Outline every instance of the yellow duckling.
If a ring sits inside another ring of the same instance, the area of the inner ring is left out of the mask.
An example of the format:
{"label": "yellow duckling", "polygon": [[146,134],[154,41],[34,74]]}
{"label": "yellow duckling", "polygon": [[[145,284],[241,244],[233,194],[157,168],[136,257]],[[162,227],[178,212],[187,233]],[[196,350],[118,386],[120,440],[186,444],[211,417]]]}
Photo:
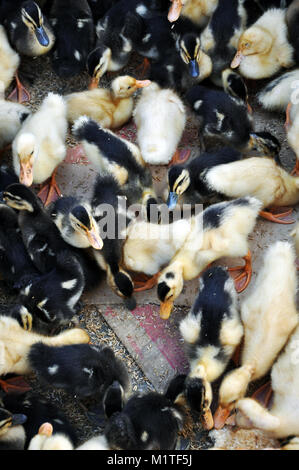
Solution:
{"label": "yellow duckling", "polygon": [[296,290],[297,286],[295,264],[295,254],[290,243],[284,242],[276,242],[265,254],[263,267],[259,272],[253,292],[246,298],[241,307],[241,317],[244,328],[244,344],[241,357],[241,366],[230,373],[224,378],[219,391],[219,401],[220,405],[215,416],[215,428],[221,428],[224,424],[236,401],[244,397],[249,383],[262,377],[267,373],[298,323],[298,314],[296,308]]}
{"label": "yellow duckling", "polygon": [[120,76],[113,80],[111,84],[111,89],[97,88],[85,91],[70,94],[64,97],[67,103],[67,117],[70,122],[73,122],[82,115],[86,115],[100,124],[105,128],[115,129],[121,127],[131,118],[134,106],[133,94],[140,88],[148,86],[151,82],[148,80],[137,80],[130,76]]}
{"label": "yellow duckling", "polygon": [[282,68],[288,68],[294,65],[294,49],[288,41],[288,33],[285,18],[285,9],[269,9],[249,28],[241,35],[238,45],[238,50],[231,64],[231,68],[239,68],[241,74],[247,78],[252,79],[261,79],[270,77],[276,73]]}

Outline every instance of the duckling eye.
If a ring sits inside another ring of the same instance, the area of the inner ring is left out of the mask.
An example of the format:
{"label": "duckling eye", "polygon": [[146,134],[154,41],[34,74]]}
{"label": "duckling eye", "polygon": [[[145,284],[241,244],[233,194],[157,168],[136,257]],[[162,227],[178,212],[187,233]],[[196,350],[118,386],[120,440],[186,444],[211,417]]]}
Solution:
{"label": "duckling eye", "polygon": [[128,86],[127,89],[130,89],[131,87],[132,86]]}

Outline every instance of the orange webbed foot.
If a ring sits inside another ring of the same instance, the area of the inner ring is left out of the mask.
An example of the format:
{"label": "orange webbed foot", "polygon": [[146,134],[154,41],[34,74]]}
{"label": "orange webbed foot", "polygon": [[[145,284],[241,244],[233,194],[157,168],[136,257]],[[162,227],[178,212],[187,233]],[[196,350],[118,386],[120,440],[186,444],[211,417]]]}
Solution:
{"label": "orange webbed foot", "polygon": [[8,378],[10,379],[4,380],[0,379],[0,386],[4,391],[4,392],[8,394],[11,393],[24,393],[30,390],[32,390],[31,389],[30,385],[26,382],[22,376],[17,376],[19,377]]}
{"label": "orange webbed foot", "polygon": [[29,102],[31,98],[30,94],[26,88],[24,87],[19,78],[17,73],[16,72],[15,78],[16,82],[16,86],[15,88],[8,97],[7,99],[14,102],[22,103]]}
{"label": "orange webbed foot", "polygon": [[50,182],[45,185],[38,194],[38,197],[41,199],[45,206],[49,205],[52,201],[53,202],[63,195],[62,194],[58,186],[55,178],[57,169],[55,170],[51,178]]}
{"label": "orange webbed foot", "polygon": [[160,275],[160,271],[153,276],[151,277],[145,276],[147,275],[142,274],[138,276],[134,277],[134,283],[135,289],[134,287],[134,292],[141,292],[143,291],[152,289],[157,283],[158,279]]}
{"label": "orange webbed foot", "polygon": [[296,163],[294,168],[291,173],[291,175],[295,176],[299,176],[299,159],[296,159]]}
{"label": "orange webbed foot", "polygon": [[228,268],[228,271],[231,272],[235,273],[239,271],[241,271],[242,272],[235,277],[233,277],[235,283],[235,287],[238,293],[243,292],[248,286],[251,280],[252,275],[251,254],[249,251],[248,254],[243,258],[245,262],[244,266],[235,266],[237,267]]}
{"label": "orange webbed foot", "polygon": [[284,224],[292,224],[296,221],[293,219],[288,216],[292,213],[293,209],[292,208],[288,208],[287,207],[285,211],[281,211],[283,210],[282,206],[281,208],[272,208],[265,211],[260,211],[259,215],[267,220],[268,220],[275,223]]}
{"label": "orange webbed foot", "polygon": [[230,408],[219,405],[215,413],[213,418],[214,420],[214,428],[218,430],[222,429],[226,424],[231,424],[231,418],[230,416],[231,412]]}
{"label": "orange webbed foot", "polygon": [[191,152],[191,150],[189,149],[185,149],[180,151],[178,150],[177,149],[168,165],[169,167],[178,164],[183,164],[189,159]]}

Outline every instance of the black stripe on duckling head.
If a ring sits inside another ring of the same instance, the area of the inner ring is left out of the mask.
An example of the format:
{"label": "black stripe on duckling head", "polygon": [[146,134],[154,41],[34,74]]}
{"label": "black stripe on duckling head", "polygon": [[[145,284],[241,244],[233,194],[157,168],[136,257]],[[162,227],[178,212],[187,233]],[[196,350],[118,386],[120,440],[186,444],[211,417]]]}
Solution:
{"label": "black stripe on duckling head", "polygon": [[121,412],[123,408],[124,404],[124,391],[122,385],[118,381],[114,381],[108,388],[103,399],[103,405],[105,414],[108,418],[117,412]]}
{"label": "black stripe on duckling head", "polygon": [[281,145],[279,141],[275,136],[268,132],[265,131],[261,132],[251,133],[251,142],[250,142],[252,146],[251,150],[257,151],[263,155],[261,156],[269,156],[273,158],[278,165],[282,166],[282,164],[279,155],[281,149]]}
{"label": "black stripe on duckling head", "polygon": [[15,183],[7,187],[3,193],[3,198],[8,205],[13,208],[17,210],[26,210],[33,213],[35,209],[39,209],[43,207],[41,200],[35,195],[31,189],[24,185],[19,183]]}
{"label": "black stripe on duckling head", "polygon": [[48,36],[43,26],[44,19],[41,11],[39,7],[35,2],[31,1],[27,1],[22,4],[22,20],[28,28],[33,30],[37,40],[39,44],[45,47],[49,45],[50,41]]}
{"label": "black stripe on duckling head", "polygon": [[192,33],[186,33],[181,39],[179,43],[180,51],[180,55],[184,63],[188,64],[189,70],[189,74],[194,78],[199,77],[200,73],[198,62],[200,52],[200,38],[196,34]]}
{"label": "black stripe on duckling head", "polygon": [[109,448],[117,450],[133,450],[137,448],[137,444],[135,432],[134,427],[128,415],[122,413],[116,412],[110,418],[105,428],[104,434],[109,444]]}
{"label": "black stripe on duckling head", "polygon": [[187,402],[191,409],[200,413],[202,412],[205,398],[205,387],[201,378],[187,377],[185,383],[185,395]]}
{"label": "black stripe on duckling head", "polygon": [[[163,302],[164,300],[165,302],[166,297],[170,290],[170,287],[163,281],[164,282],[160,282],[157,287],[157,291],[159,300]],[[167,276],[169,273],[166,274],[166,275]]]}
{"label": "black stripe on duckling head", "polygon": [[114,275],[114,281],[117,288],[120,293],[124,298],[125,306],[131,311],[135,309],[137,304],[135,298],[133,297],[134,285],[132,280],[128,274],[121,271],[118,272],[118,273]]}
{"label": "black stripe on duckling head", "polygon": [[89,230],[91,230],[91,221],[88,213],[85,207],[81,205],[79,205],[72,209],[71,213],[75,219],[76,219],[83,224],[82,225],[88,229]]}

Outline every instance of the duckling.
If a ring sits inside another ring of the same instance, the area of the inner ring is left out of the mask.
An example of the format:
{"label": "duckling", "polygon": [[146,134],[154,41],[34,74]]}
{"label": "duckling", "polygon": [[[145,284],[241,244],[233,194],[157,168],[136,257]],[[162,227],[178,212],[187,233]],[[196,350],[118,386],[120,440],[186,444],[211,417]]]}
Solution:
{"label": "duckling", "polygon": [[30,1],[17,0],[13,5],[9,2],[6,2],[7,6],[7,10],[5,13],[5,26],[9,34],[9,37],[12,45],[20,54],[32,57],[43,55],[50,51],[54,44],[55,38],[51,27],[47,19],[43,14],[39,6],[34,1]]}
{"label": "duckling", "polygon": [[13,141],[12,148],[14,169],[21,182],[27,186],[44,183],[47,179],[51,177],[50,185],[45,187],[43,192],[39,192],[41,197],[45,191],[46,193],[45,203],[51,202],[55,196],[55,191],[60,197],[61,193],[55,180],[55,172],[57,167],[64,159],[66,155],[66,148],[67,120],[66,115],[67,111],[66,104],[61,96],[50,92],[43,102],[38,111],[27,119]]}
{"label": "duckling", "polygon": [[171,313],[174,302],[183,290],[184,280],[190,280],[195,278],[211,263],[224,256],[237,257],[245,257],[245,270],[246,280],[243,289],[248,285],[251,276],[250,259],[248,252],[248,236],[254,227],[262,203],[256,199],[249,196],[231,201],[212,205],[197,217],[194,218],[193,227],[183,246],[177,252],[169,264],[161,273],[158,280],[158,297],[161,303],[160,310],[160,317],[167,320]]}
{"label": "duckling", "polygon": [[85,115],[91,118],[105,128],[116,129],[124,125],[132,116],[134,105],[133,95],[137,89],[145,87],[150,84],[150,80],[137,80],[130,76],[120,76],[112,81],[110,90],[105,88],[96,88],[91,90],[69,94],[65,96],[67,107],[67,116],[69,121],[73,122],[81,116]]}
{"label": "duckling", "polygon": [[232,69],[239,67],[240,74],[250,79],[261,79],[270,77],[283,68],[291,68],[294,64],[294,49],[289,41],[284,9],[269,9],[249,28],[243,32],[239,40],[237,48],[237,52],[231,64]]}
{"label": "duckling", "polygon": [[[178,398],[183,388],[177,384],[177,378],[174,378],[169,385],[166,393],[162,394],[155,392],[149,392],[145,394],[136,394],[130,397],[120,412],[115,412],[111,414],[104,431],[104,436],[110,449],[127,450],[171,450],[175,449],[179,430],[180,431],[183,427],[187,418],[183,406],[179,404]],[[103,405],[107,407],[107,403]]]}
{"label": "duckling", "polygon": [[18,224],[18,218],[16,212],[11,208],[4,204],[0,204],[0,272],[3,279],[15,288],[19,289],[25,286],[29,282],[39,277],[40,273],[33,264],[28,254],[24,245]]}
{"label": "duckling", "polygon": [[213,64],[210,56],[205,53],[201,47],[200,33],[188,32],[184,34],[177,35],[176,46],[182,60],[187,66],[188,64],[189,75],[198,83],[209,77],[212,73],[213,68]]}
{"label": "duckling", "polygon": [[144,89],[139,99],[134,111],[134,118],[137,128],[137,139],[140,149],[142,157],[147,164],[168,164],[172,158],[176,150],[186,124],[186,112],[184,104],[176,93],[169,89],[162,89],[157,83],[153,83]]}
{"label": "duckling", "polygon": [[79,73],[85,69],[86,61],[87,57],[93,46],[95,33],[93,20],[91,10],[87,0],[54,0],[51,9],[49,18],[55,34],[56,40],[55,49],[52,60],[52,65],[56,74],[61,77],[70,77]]}
{"label": "duckling", "polygon": [[63,239],[69,244],[78,248],[87,248],[91,246],[95,249],[102,249],[103,245],[103,241],[101,238],[97,224],[92,213],[92,209],[89,202],[80,199],[76,197],[69,196],[60,198],[57,200],[50,206],[49,211],[52,219],[58,228]]}
{"label": "duckling", "polygon": [[[224,198],[231,198],[242,197],[248,195],[255,197],[261,201],[262,208],[277,207],[281,207],[298,204],[299,198],[299,177],[294,177],[288,173],[274,161],[266,157],[252,157],[247,159],[219,165],[213,168],[208,169],[204,174],[204,179],[206,187],[212,192],[220,193]],[[287,224],[294,222],[283,218],[291,212],[289,211],[279,214],[272,214],[271,211],[262,211],[261,215],[268,220],[278,223]]]}
{"label": "duckling", "polygon": [[79,301],[85,287],[85,283],[84,272],[78,259],[73,255],[67,252],[59,252],[56,257],[56,264],[55,269],[45,274],[28,281],[21,291],[18,299],[18,303],[25,307],[31,314],[33,318],[33,326],[34,330],[44,333],[50,333],[57,328],[69,324],[77,311]]}
{"label": "duckling", "polygon": [[0,407],[0,450],[24,450],[25,440],[25,433],[24,429],[23,424],[26,420],[26,416],[23,414],[14,414],[2,407]]}
{"label": "duckling", "polygon": [[6,33],[4,26],[0,25],[0,79],[4,86],[5,91],[9,87],[16,73],[20,63],[20,57],[11,47],[8,39]]}
{"label": "duckling", "polygon": [[[266,250],[262,269],[258,273],[254,289],[241,305],[241,317],[244,328],[244,343],[241,356],[241,366],[225,376],[219,389],[219,402],[220,406],[216,413],[215,420],[215,428],[221,428],[227,416],[237,400],[241,399],[245,394],[249,383],[262,377],[269,371],[278,354],[282,350],[298,323],[298,314],[296,308],[296,291],[297,285],[295,263],[295,253],[290,243],[278,241]],[[285,381],[290,389],[290,383]]]}
{"label": "duckling", "polygon": [[106,390],[115,380],[119,382],[126,393],[129,389],[129,381],[128,374],[124,365],[114,354],[111,348],[87,344],[76,344],[58,348],[49,347],[44,343],[41,342],[34,345],[30,350],[28,358],[31,366],[40,380],[57,388],[64,389],[67,393],[80,398],[94,396],[102,398]]}
{"label": "duckling", "polygon": [[254,131],[254,125],[252,116],[249,112],[246,103],[242,100],[235,97],[231,96],[223,91],[209,89],[200,85],[195,85],[186,93],[186,99],[199,119],[200,126],[199,133],[200,140],[202,148],[206,147],[204,141],[205,137],[209,137],[234,147],[244,153],[253,151],[272,156],[275,149],[274,157],[279,152],[280,146],[276,138],[274,138],[268,133],[260,133]]}
{"label": "duckling", "polygon": [[186,384],[185,396],[192,409],[195,409],[202,414],[203,424],[206,429],[213,429],[213,419],[210,409],[212,398],[211,382],[215,381],[224,371],[236,348],[239,344],[243,335],[243,329],[237,305],[237,296],[233,281],[223,267],[213,267],[204,272],[200,279],[198,295],[190,312],[180,323],[180,331],[184,341],[190,364],[190,370]]}
{"label": "duckling", "polygon": [[249,112],[252,112],[251,108],[248,102],[248,90],[244,80],[239,74],[235,72],[229,68],[222,71],[222,84],[225,92],[232,96],[245,102],[247,105]]}
{"label": "duckling", "polygon": [[55,346],[76,344],[89,342],[89,336],[84,330],[76,328],[70,329],[55,336],[50,337],[30,331],[32,323],[32,317],[28,311],[22,310],[20,314],[20,320],[25,328],[22,327],[17,319],[6,316],[0,316],[0,350],[1,354],[0,375],[4,375],[12,373],[17,374],[28,374],[32,372],[32,368],[28,356],[32,347],[36,343],[42,343]]}
{"label": "duckling", "polygon": [[69,437],[62,433],[53,433],[53,427],[51,423],[45,422],[40,427],[37,434],[32,438],[28,446],[28,450],[49,451],[54,450],[60,450],[65,451],[74,450],[74,446]]}
{"label": "duckling", "polygon": [[299,75],[299,69],[295,69],[290,72],[285,73],[281,75],[277,78],[273,80],[264,87],[257,95],[259,103],[266,109],[272,111],[279,111],[286,112],[287,107],[291,100],[292,93],[294,93],[298,87]]}
{"label": "duckling", "polygon": [[12,143],[16,135],[19,131],[22,125],[27,118],[31,115],[31,111],[26,107],[21,104],[8,101],[5,100],[4,95],[4,83],[0,81],[0,151]]}
{"label": "duckling", "polygon": [[222,71],[230,66],[237,49],[239,39],[246,25],[247,18],[243,0],[221,0],[218,4],[210,19],[208,24],[200,36],[200,46],[204,53],[208,54],[211,59],[213,66],[213,70],[210,78],[215,85],[222,87]]}
{"label": "duckling", "polygon": [[189,19],[199,27],[202,28],[206,25],[209,19],[217,7],[218,3],[218,0],[171,0],[172,4],[169,10],[168,15],[168,20],[171,22],[177,21],[180,16]]}
{"label": "duckling", "polygon": [[151,210],[151,205],[156,206],[157,202],[155,192],[153,188],[152,176],[150,170],[146,166],[139,149],[136,145],[116,135],[109,130],[103,128],[93,120],[85,116],[81,116],[75,123],[72,130],[76,139],[82,142],[85,151],[88,159],[101,171],[105,173],[110,172],[116,179],[121,187],[123,195],[126,195],[128,206],[134,204],[141,203],[149,218]]}
{"label": "duckling", "polygon": [[37,431],[44,422],[48,422],[52,427],[52,431],[56,437],[57,434],[62,434],[71,441],[72,445],[76,447],[78,440],[76,431],[69,421],[64,412],[53,403],[34,392],[30,391],[22,394],[8,394],[3,397],[4,406],[12,412],[25,415],[27,419],[23,426],[26,434],[25,449],[27,449]]}
{"label": "duckling", "polygon": [[18,178],[15,174],[13,170],[6,165],[1,165],[0,170],[0,202],[3,202],[3,192],[6,188],[8,186],[11,184],[16,183],[18,182]]}

